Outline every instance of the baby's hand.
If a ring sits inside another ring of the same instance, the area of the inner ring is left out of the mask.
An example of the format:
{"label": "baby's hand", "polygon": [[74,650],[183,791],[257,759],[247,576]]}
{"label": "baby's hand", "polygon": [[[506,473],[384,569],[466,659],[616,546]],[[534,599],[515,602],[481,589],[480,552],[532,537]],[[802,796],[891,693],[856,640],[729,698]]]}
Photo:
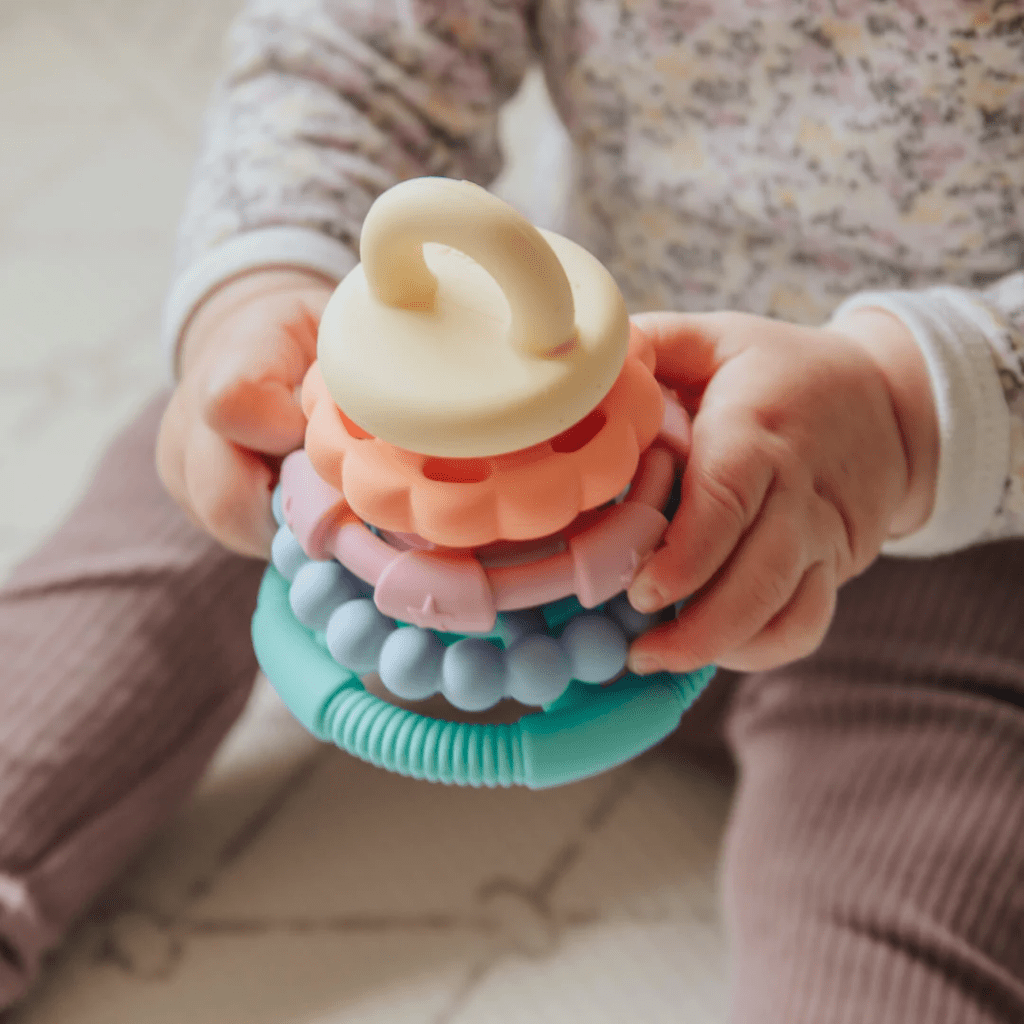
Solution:
{"label": "baby's hand", "polygon": [[271,490],[280,458],[303,444],[305,421],[296,392],[316,353],[317,324],[333,287],[325,278],[295,270],[269,270],[250,274],[222,287],[205,302],[187,327],[180,349],[180,380],[165,411],[157,446],[157,468],[164,485],[193,520],[229,548],[246,555],[267,558],[275,529],[271,511]]}
{"label": "baby's hand", "polygon": [[634,671],[691,670],[709,662],[740,671],[765,669],[805,656],[818,647],[833,616],[837,587],[873,562],[887,536],[908,532],[925,522],[933,500],[938,454],[938,433],[925,364],[908,330],[895,318],[879,310],[862,310],[827,329],[812,329],[742,314],[649,314],[636,322],[656,343],[658,373],[694,411],[692,450],[682,479],[681,502],[661,549],[655,553],[629,589],[629,599],[642,612],[689,598],[678,618],[635,641],[629,662]]}

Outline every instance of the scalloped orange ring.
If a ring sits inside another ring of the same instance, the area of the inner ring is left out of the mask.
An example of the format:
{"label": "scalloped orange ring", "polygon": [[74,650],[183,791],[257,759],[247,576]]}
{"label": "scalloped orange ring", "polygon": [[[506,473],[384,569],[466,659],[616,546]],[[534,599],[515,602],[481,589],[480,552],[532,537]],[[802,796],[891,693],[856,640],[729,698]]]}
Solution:
{"label": "scalloped orange ring", "polygon": [[666,412],[661,388],[654,376],[654,349],[648,339],[631,324],[628,354],[619,375],[608,394],[587,416],[556,437],[520,451],[490,457],[441,459],[407,451],[361,430],[343,414],[328,391],[315,362],[303,383],[302,404],[307,417],[306,452],[320,477],[343,494],[357,516],[383,530],[422,537],[428,542],[450,548],[474,548],[502,540],[527,540],[548,536],[566,527],[583,512],[609,502],[630,483],[641,455],[659,433]]}

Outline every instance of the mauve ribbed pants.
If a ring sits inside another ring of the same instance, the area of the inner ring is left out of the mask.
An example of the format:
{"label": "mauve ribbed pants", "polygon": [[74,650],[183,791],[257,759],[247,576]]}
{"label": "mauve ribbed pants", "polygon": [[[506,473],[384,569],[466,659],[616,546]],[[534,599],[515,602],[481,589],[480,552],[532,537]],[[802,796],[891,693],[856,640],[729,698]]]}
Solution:
{"label": "mauve ribbed pants", "polygon": [[[715,759],[722,730],[739,768],[739,784],[726,844],[723,883],[734,973],[733,1018],[738,1024],[1020,1024],[1024,1019],[1024,543],[1015,540],[929,561],[881,560],[842,590],[833,629],[816,655],[785,668],[740,679],[723,676],[688,717],[675,743],[696,757]],[[155,401],[111,447],[84,499],[61,529],[13,573],[0,598],[0,1007],[20,996],[38,969],[40,955],[187,796],[248,697],[256,667],[247,630],[262,566],[226,553],[191,528],[160,489],[151,457],[163,401]]]}

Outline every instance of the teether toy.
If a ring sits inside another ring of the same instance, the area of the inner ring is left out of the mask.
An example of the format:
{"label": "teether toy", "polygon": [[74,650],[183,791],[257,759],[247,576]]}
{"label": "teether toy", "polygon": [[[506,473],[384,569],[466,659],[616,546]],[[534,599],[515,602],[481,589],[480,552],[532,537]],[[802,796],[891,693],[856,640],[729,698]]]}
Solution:
{"label": "teether toy", "polygon": [[[633,757],[665,736],[714,671],[637,677],[624,672],[628,643],[657,620],[633,611],[623,592],[664,533],[678,462],[689,450],[688,420],[673,394],[657,383],[654,347],[629,322],[620,293],[606,270],[584,249],[553,233],[540,231],[500,200],[466,182],[427,178],[404,182],[379,197],[363,224],[360,264],[339,284],[321,319],[317,358],[303,383],[302,404],[308,419],[305,448],[285,459],[274,506],[279,524],[252,631],[261,666],[296,716],[316,735],[382,767],[419,778],[460,784],[550,786],[586,777]],[[479,720],[511,702],[525,712],[511,722]],[[447,711],[432,716],[417,708],[440,700]]]}

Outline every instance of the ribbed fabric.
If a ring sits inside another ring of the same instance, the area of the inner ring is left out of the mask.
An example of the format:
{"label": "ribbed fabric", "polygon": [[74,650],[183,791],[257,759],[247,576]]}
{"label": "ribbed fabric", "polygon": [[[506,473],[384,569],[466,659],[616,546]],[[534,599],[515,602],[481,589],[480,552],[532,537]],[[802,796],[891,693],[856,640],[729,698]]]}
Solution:
{"label": "ribbed fabric", "polygon": [[729,712],[728,731],[740,768],[740,785],[725,849],[725,902],[734,960],[734,1021],[738,1024],[1020,1024],[1024,1013],[1024,542],[986,546],[928,562],[883,560],[843,590],[833,629],[819,653],[791,667],[744,679]]}
{"label": "ribbed fabric", "polygon": [[154,469],[154,444],[164,398],[153,403],[107,453],[86,496],[63,527],[12,576],[0,597],[0,1007],[19,996],[36,972],[41,953],[59,939],[71,921],[187,795],[246,700],[257,670],[247,630],[263,565],[229,554],[190,526],[163,491]]}

